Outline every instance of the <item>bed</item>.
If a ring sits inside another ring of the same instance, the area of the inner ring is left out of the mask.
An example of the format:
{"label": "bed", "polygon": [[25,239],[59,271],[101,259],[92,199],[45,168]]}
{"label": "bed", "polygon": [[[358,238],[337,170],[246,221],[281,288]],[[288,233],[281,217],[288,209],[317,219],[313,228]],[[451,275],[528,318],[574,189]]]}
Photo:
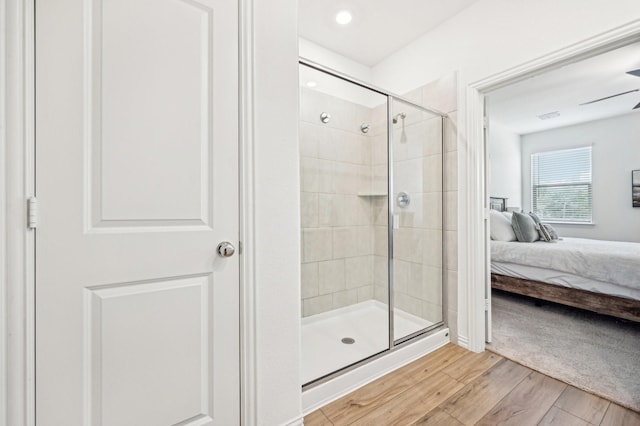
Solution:
{"label": "bed", "polygon": [[630,320],[640,322],[640,243],[607,241],[572,238],[565,238],[551,243],[543,241],[526,242],[491,240],[491,274],[492,288],[520,294]]}

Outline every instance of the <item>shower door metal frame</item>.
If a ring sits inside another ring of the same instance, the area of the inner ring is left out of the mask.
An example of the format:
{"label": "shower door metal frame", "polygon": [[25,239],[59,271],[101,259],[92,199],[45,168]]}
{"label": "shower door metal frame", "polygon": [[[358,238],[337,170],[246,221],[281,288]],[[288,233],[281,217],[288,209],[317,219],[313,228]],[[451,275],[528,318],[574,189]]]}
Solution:
{"label": "shower door metal frame", "polygon": [[[391,124],[393,119],[393,101],[397,100],[417,109],[441,117],[441,142],[442,180],[441,190],[443,207],[445,198],[444,141],[445,125],[449,115],[439,110],[427,108],[395,94],[349,76],[338,71],[299,56],[299,64],[332,76],[344,81],[380,94],[386,97],[387,101],[387,174],[388,222],[387,226],[388,246],[388,311],[389,319],[388,324],[389,342],[387,349],[362,359],[318,378],[301,386],[303,391],[324,383],[336,377],[386,355],[409,344],[413,343],[420,338],[426,337],[432,332],[445,326],[446,303],[446,293],[444,289],[444,258],[441,259],[442,281],[441,288],[442,320],[430,326],[396,340],[394,334],[394,311],[395,305],[393,272],[394,268],[393,244],[394,228],[393,181],[393,128]],[[442,246],[444,243],[444,208],[441,213],[442,229]]]}

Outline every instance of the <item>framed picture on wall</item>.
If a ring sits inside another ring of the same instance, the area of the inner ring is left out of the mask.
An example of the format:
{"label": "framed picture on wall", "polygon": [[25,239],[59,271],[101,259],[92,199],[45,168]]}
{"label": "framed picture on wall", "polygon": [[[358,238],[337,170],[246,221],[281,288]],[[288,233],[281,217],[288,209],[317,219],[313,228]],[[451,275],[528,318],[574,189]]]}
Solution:
{"label": "framed picture on wall", "polygon": [[640,170],[632,170],[632,203],[633,207],[640,207]]}

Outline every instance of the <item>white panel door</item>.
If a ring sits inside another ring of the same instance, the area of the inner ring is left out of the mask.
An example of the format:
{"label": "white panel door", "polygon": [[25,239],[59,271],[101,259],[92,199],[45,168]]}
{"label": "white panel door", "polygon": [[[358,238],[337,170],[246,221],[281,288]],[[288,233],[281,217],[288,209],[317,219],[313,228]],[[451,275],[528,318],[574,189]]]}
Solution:
{"label": "white panel door", "polygon": [[36,189],[40,214],[36,237],[36,421],[39,426],[88,426],[239,425],[239,256],[221,257],[216,246],[224,240],[238,246],[238,21],[237,0],[36,0]]}

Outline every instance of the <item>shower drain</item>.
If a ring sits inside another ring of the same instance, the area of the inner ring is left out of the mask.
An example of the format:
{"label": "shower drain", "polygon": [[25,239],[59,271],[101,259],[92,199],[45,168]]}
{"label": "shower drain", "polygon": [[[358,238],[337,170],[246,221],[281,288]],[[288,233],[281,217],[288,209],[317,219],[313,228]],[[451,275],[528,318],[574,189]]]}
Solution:
{"label": "shower drain", "polygon": [[354,339],[350,337],[345,337],[341,339],[341,342],[345,344],[351,344],[355,343],[355,339]]}

